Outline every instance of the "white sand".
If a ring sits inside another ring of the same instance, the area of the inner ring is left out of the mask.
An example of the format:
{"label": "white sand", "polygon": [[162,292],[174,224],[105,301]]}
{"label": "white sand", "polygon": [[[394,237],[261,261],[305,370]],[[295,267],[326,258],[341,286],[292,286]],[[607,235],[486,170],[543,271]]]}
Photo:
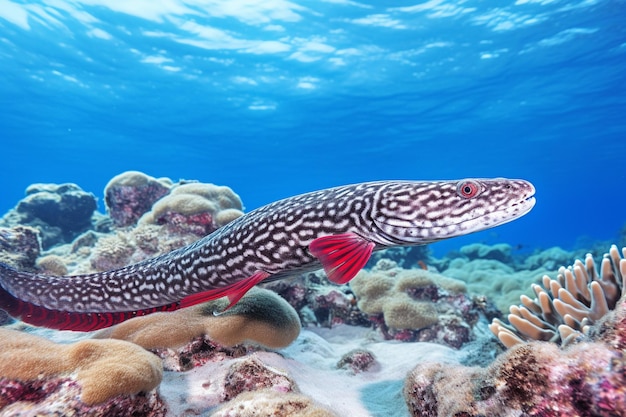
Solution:
{"label": "white sand", "polygon": [[[309,396],[334,411],[340,416],[363,417],[407,417],[408,413],[402,394],[402,389],[405,376],[417,363],[429,361],[457,363],[462,353],[444,346],[428,343],[403,343],[377,340],[369,329],[347,326],[338,326],[332,329],[305,329],[293,344],[278,352],[258,352],[254,354],[264,363],[279,371],[287,373],[297,384],[302,393]],[[209,363],[184,373],[167,372],[160,387],[160,394],[168,404],[171,416],[191,415],[205,413],[219,404],[223,378],[232,361]],[[356,375],[351,371],[337,368],[337,363],[345,353],[358,348],[370,350],[375,356],[378,364],[370,370]]]}

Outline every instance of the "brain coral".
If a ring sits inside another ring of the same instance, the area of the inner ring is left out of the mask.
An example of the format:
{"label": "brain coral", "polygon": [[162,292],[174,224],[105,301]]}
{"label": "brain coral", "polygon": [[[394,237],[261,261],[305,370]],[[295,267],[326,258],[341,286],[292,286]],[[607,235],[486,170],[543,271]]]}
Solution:
{"label": "brain coral", "polygon": [[463,282],[421,269],[406,269],[398,268],[395,262],[382,258],[371,271],[362,271],[349,283],[357,299],[359,309],[370,315],[370,320],[386,339],[392,339],[404,341],[428,341],[445,344],[457,348],[472,339],[471,328],[478,320],[481,314],[486,314],[490,306],[478,299],[469,297],[465,293],[465,286]]}
{"label": "brain coral", "polygon": [[608,253],[603,256],[599,273],[592,257],[589,253],[583,261],[578,260],[569,268],[561,267],[555,280],[544,274],[541,285],[532,284],[532,288],[536,296],[534,300],[524,295],[520,296],[521,306],[510,306],[509,326],[496,318],[489,328],[507,348],[531,340],[551,341],[564,344],[582,337],[589,331],[590,325],[598,321],[617,305],[619,299],[626,294],[626,256],[626,248],[622,249],[623,258],[614,244]]}
{"label": "brain coral", "polygon": [[195,233],[200,236],[206,235],[243,214],[242,210],[243,206],[239,196],[228,187],[202,183],[189,183],[175,186],[169,194],[155,203],[150,212],[146,213],[140,220],[140,224],[164,224],[175,230]]}
{"label": "brain coral", "polygon": [[[12,381],[31,381],[35,383],[44,378],[75,378],[81,388],[81,400],[87,404],[96,404],[120,395],[128,395],[152,390],[160,383],[162,376],[162,364],[158,357],[134,344],[118,340],[85,340],[67,345],[57,344],[37,336],[0,327],[0,385],[8,384]],[[12,402],[26,400],[21,398],[12,398]],[[0,405],[4,401],[0,397]]]}
{"label": "brain coral", "polygon": [[465,292],[465,284],[460,281],[429,272],[421,269],[404,269],[396,268],[394,263],[387,265],[389,261],[381,260],[371,272],[363,270],[351,281],[350,285],[358,300],[358,307],[367,314],[373,315],[382,313],[386,324],[391,328],[402,329],[419,329],[437,323],[438,319],[438,313],[434,303],[439,297],[439,288],[455,293]]}

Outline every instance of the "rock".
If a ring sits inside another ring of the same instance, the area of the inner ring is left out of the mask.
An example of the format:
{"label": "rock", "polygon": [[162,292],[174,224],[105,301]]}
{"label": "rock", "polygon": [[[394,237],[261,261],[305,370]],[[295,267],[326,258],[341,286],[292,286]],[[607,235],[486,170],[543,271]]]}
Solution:
{"label": "rock", "polygon": [[117,227],[124,227],[134,225],[140,217],[151,209],[153,204],[162,197],[169,192],[171,181],[167,179],[160,180],[137,171],[127,171],[112,178],[106,186],[104,192],[107,211]]}
{"label": "rock", "polygon": [[78,235],[91,228],[91,219],[97,207],[95,195],[86,192],[74,184],[33,184],[27,188],[25,198],[18,202],[16,208],[9,211],[1,220],[0,224],[6,226],[27,225],[38,229],[40,233],[42,248],[47,249],[58,244],[71,242]]}

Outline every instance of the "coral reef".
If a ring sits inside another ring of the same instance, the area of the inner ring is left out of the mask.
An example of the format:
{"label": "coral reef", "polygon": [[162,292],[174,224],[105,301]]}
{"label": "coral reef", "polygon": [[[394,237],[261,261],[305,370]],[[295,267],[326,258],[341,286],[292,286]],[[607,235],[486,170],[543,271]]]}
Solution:
{"label": "coral reef", "polygon": [[[577,337],[569,340],[562,348],[554,343],[538,341],[514,344],[493,363],[484,369],[434,363],[424,363],[417,366],[405,381],[404,395],[412,415],[424,417],[453,415],[457,416],[476,417],[488,415],[561,416],[609,417],[626,415],[626,360],[623,355],[626,350],[626,297],[622,297],[616,304],[615,308],[599,318],[595,324],[588,324],[585,338]],[[602,281],[609,288],[617,289],[615,276],[607,280],[618,261],[622,269],[626,261],[620,258],[617,248],[613,246],[608,257],[604,258],[601,278],[596,274],[594,282]],[[580,280],[576,287],[581,289],[583,276],[579,264],[570,280],[578,274]],[[592,269],[593,260],[588,257],[585,263],[587,273]]]}
{"label": "coral reef", "polygon": [[[33,416],[42,417],[47,416],[106,417],[167,417],[167,407],[155,392],[127,396],[123,397],[119,396],[100,404],[90,405],[84,403],[79,399],[80,388],[76,382],[70,379],[39,380],[26,382],[14,381],[4,381],[0,379],[0,388],[10,392],[5,398],[19,398],[3,408],[0,404],[0,416],[4,417]],[[0,398],[4,396],[0,391]]]}
{"label": "coral reef", "polygon": [[169,194],[156,202],[149,211],[139,220],[139,224],[151,224],[166,225],[170,231],[177,233],[190,233],[203,237],[243,214],[241,199],[229,187],[200,183],[187,183],[174,186]]}
{"label": "coral reef", "polygon": [[17,402],[29,403],[34,397],[36,402],[42,399],[43,392],[42,381],[48,383],[47,389],[54,392],[59,384],[78,384],[81,402],[90,405],[106,402],[120,396],[127,396],[150,391],[160,383],[162,376],[162,364],[158,357],[134,344],[117,340],[85,340],[67,345],[57,344],[38,336],[7,329],[0,329],[0,407]]}
{"label": "coral reef", "polygon": [[371,323],[367,314],[363,313],[356,305],[356,300],[349,286],[345,285],[339,286],[331,283],[322,271],[302,275],[291,280],[281,280],[260,284],[265,288],[272,290],[289,302],[297,311],[303,326],[319,326],[329,328],[341,324],[370,327]]}
{"label": "coral reef", "polygon": [[468,292],[474,294],[481,294],[493,301],[501,312],[507,312],[510,305],[519,299],[520,294],[531,295],[530,287],[541,275],[550,272],[540,267],[539,269],[531,270],[526,269],[522,266],[508,264],[492,259],[480,259],[468,260],[465,256],[447,261],[446,268],[441,271],[442,275],[460,280],[466,283]]}
{"label": "coral reef", "polygon": [[231,401],[223,405],[214,412],[210,414],[213,417],[261,417],[265,416],[280,417],[333,417],[337,415],[328,410],[316,404],[309,398],[304,395],[290,392],[277,395],[273,390],[261,390],[241,394]]}
{"label": "coral reef", "polygon": [[[224,298],[173,312],[137,317],[77,342],[75,333],[31,328],[18,323],[12,325],[63,343],[58,344],[29,334],[0,329],[0,415],[155,416],[209,415],[218,416],[334,416],[311,398],[328,405],[339,415],[407,415],[401,388],[412,416],[478,417],[487,415],[602,416],[626,415],[626,360],[626,305],[618,299],[625,288],[626,263],[615,246],[597,268],[590,255],[568,268],[561,268],[556,279],[540,278],[573,255],[555,247],[523,258],[512,246],[474,244],[440,260],[432,258],[427,246],[375,252],[366,269],[348,285],[332,285],[321,271],[263,284],[264,289],[254,288],[233,307],[222,313],[229,302]],[[112,179],[105,189],[108,217],[94,212],[71,243],[61,235],[62,226],[32,220],[49,229],[48,242],[57,242],[41,254],[37,229],[22,226],[0,230],[0,258],[19,268],[57,276],[114,269],[187,245],[242,215],[241,199],[229,188],[195,182],[153,178],[139,172],[126,172]],[[36,185],[22,204],[1,221],[25,219],[35,213],[47,193],[58,196],[79,191],[72,187]],[[487,321],[498,314],[486,297],[492,298],[505,310],[528,287],[521,306],[511,309],[511,326],[495,319],[495,332],[509,349],[505,350],[488,329]],[[426,341],[441,344],[392,343],[387,340],[410,342]],[[562,347],[533,339],[561,341]],[[0,312],[0,326],[11,320]]]}
{"label": "coral reef", "polygon": [[117,227],[112,233],[106,234],[87,232],[78,237],[71,246],[49,252],[66,258],[69,274],[89,273],[116,269],[187,245],[212,232],[243,214],[241,200],[230,188],[195,182],[185,182],[174,184],[168,179],[156,179],[140,172],[130,171],[114,177],[105,189],[108,212]]}
{"label": "coral reef", "polygon": [[475,244],[466,245],[460,248],[460,253],[471,261],[477,259],[489,259],[498,261],[504,263],[510,263],[512,260],[512,247],[509,245],[504,243],[492,245],[487,245],[480,243],[473,243]]}
{"label": "coral reef", "polygon": [[117,227],[124,227],[134,225],[143,214],[150,210],[153,204],[159,199],[169,192],[171,184],[171,180],[167,179],[157,179],[137,171],[127,171],[112,178],[105,187],[104,191],[106,208],[109,215]]}
{"label": "coral reef", "polygon": [[398,266],[407,269],[416,268],[420,268],[424,269],[427,264],[434,260],[431,256],[431,251],[428,245],[418,245],[420,246],[396,247],[374,252],[366,265],[366,269],[371,269],[382,259],[386,259],[394,261]]}
{"label": "coral reef", "polygon": [[33,184],[26,189],[26,197],[19,202],[16,207],[8,212],[0,221],[0,226],[10,227],[18,225],[34,227],[40,231],[42,249],[47,249],[57,244],[71,242],[76,236],[92,227],[92,217],[97,207],[96,197],[92,194],[85,192],[75,184]]}
{"label": "coral reef", "polygon": [[0,227],[0,261],[20,270],[33,271],[36,269],[35,265],[40,252],[39,233],[37,229],[27,226],[16,226],[11,228]]}
{"label": "coral reef", "polygon": [[50,254],[37,259],[36,265],[41,272],[48,275],[62,276],[67,274],[68,270],[62,257],[56,255]]}
{"label": "coral reef", "polygon": [[154,313],[147,316],[137,317],[98,332],[93,337],[120,339],[134,343],[147,349],[168,348],[177,348],[186,344],[198,337],[205,336],[223,346],[232,346],[243,343],[252,343],[271,348],[287,347],[300,333],[300,321],[294,309],[283,299],[271,291],[258,288],[253,288],[233,307],[217,316],[213,313],[221,311],[229,304],[225,298],[168,313]]}
{"label": "coral reef", "polygon": [[423,417],[463,416],[467,417],[520,415],[549,417],[568,416],[609,417],[626,415],[626,363],[621,353],[607,348],[603,344],[581,343],[563,351],[555,345],[542,342],[535,342],[513,347],[486,369],[465,367],[436,363],[419,364],[409,375],[405,384],[404,393],[411,415]]}
{"label": "coral reef", "polygon": [[471,328],[485,308],[483,304],[465,295],[466,286],[463,282],[421,269],[401,269],[391,260],[381,259],[370,272],[363,270],[349,283],[358,301],[358,308],[370,315],[370,319],[376,324],[386,339],[393,339],[405,341],[434,341],[450,345],[457,348],[471,339]]}
{"label": "coral reef", "polygon": [[294,381],[285,373],[269,367],[254,356],[248,356],[231,364],[225,377],[224,383],[223,400],[227,401],[232,399],[244,392],[256,391],[269,388],[280,393],[295,392],[299,391]]}
{"label": "coral reef", "polygon": [[[543,286],[533,284],[532,288],[537,297],[533,299],[522,294],[520,298],[522,304],[518,306],[511,306],[508,318],[510,326],[495,318],[490,328],[505,346],[509,347],[531,340],[540,340],[566,344],[574,340],[582,338],[588,331],[591,325],[599,320],[615,307],[619,298],[626,294],[626,260],[621,257],[617,248],[614,244],[602,260],[599,273],[591,254],[587,254],[585,261],[577,260],[570,268],[560,267],[556,279],[551,279],[547,274],[542,277]],[[622,254],[626,258],[626,248],[622,248]]]}
{"label": "coral reef", "polygon": [[259,349],[255,346],[244,344],[232,346],[233,347],[224,346],[208,338],[208,335],[196,337],[185,345],[177,349],[169,348],[159,348],[150,350],[162,359],[164,369],[167,371],[182,372],[197,368],[211,362],[220,362],[232,359],[243,357]]}
{"label": "coral reef", "polygon": [[342,369],[349,369],[355,374],[370,370],[377,362],[373,353],[364,349],[355,349],[345,354],[344,354],[337,364],[337,368]]}

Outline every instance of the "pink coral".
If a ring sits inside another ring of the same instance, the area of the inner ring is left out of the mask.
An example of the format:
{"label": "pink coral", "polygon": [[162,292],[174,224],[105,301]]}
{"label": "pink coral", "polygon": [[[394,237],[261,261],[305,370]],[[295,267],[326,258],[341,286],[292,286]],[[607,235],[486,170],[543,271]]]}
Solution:
{"label": "pink coral", "polygon": [[212,214],[207,212],[189,215],[185,215],[177,212],[167,211],[159,216],[156,220],[156,223],[160,225],[167,225],[169,230],[173,233],[183,234],[184,233],[191,233],[200,236],[205,236],[215,231],[217,227],[214,223]]}
{"label": "pink coral", "polygon": [[155,202],[169,192],[169,186],[165,183],[143,173],[134,171],[127,171],[111,179],[105,188],[105,201],[108,212],[115,225],[119,227],[134,225],[143,214],[149,211]]}
{"label": "pink coral", "polygon": [[206,336],[198,336],[184,346],[177,350],[161,348],[153,350],[157,355],[163,359],[164,370],[181,372],[202,366],[207,363],[212,362],[218,362],[230,359],[242,357],[255,350],[253,348],[245,345],[238,345],[231,347],[225,347],[211,340]]}
{"label": "pink coral", "polygon": [[337,364],[337,367],[341,369],[349,369],[355,374],[370,370],[376,363],[376,359],[373,353],[364,349],[356,349],[344,354]]}
{"label": "pink coral", "polygon": [[244,359],[234,363],[230,368],[225,379],[223,400],[229,400],[244,392],[255,391],[267,388],[270,388],[281,393],[292,392],[298,392],[298,389],[294,381],[285,373],[270,368],[257,358],[253,356],[249,356]]}
{"label": "pink coral", "polygon": [[570,342],[564,349],[547,342],[532,342],[514,345],[486,369],[435,363],[419,364],[406,379],[404,394],[412,415],[421,417],[458,416],[475,417],[487,415],[514,415],[552,417],[571,416],[609,417],[626,415],[626,360],[623,354],[626,347],[626,299],[622,298],[614,311],[608,314],[588,330],[588,337],[593,340],[575,344]]}

